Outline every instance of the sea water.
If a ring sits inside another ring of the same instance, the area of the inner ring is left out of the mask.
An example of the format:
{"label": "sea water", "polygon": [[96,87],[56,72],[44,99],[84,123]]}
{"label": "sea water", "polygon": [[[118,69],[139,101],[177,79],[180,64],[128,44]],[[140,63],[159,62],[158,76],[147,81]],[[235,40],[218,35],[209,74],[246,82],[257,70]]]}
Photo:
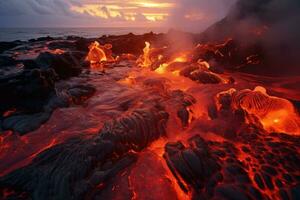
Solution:
{"label": "sea water", "polygon": [[104,27],[106,28],[0,28],[0,41],[13,41],[17,40],[26,41],[30,39],[35,39],[40,37],[44,37],[48,36],[55,37],[78,36],[88,38],[93,38],[100,37],[103,35],[118,35],[132,33],[137,34],[141,34],[146,33],[152,31],[156,33],[160,33],[167,32],[167,29],[161,28],[135,28],[129,27],[115,28],[110,28]]}

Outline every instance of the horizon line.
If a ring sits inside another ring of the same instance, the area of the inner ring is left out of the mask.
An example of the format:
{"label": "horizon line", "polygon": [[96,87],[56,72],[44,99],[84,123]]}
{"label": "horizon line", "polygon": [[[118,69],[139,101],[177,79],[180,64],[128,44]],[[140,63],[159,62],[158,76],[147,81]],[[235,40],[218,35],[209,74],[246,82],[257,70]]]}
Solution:
{"label": "horizon line", "polygon": [[0,28],[140,28],[149,29],[154,28],[158,28],[173,29],[170,27],[152,26],[151,27],[137,26],[100,26],[102,27],[98,26],[55,26],[51,27],[43,26],[21,27],[22,26],[18,27],[20,26],[12,27],[14,26],[10,27],[1,27],[0,25]]}

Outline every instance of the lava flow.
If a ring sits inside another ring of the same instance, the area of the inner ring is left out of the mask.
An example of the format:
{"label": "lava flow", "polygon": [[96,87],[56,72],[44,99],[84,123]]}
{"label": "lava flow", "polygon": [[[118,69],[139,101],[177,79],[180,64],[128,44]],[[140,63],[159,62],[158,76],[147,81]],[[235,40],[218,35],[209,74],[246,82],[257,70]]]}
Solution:
{"label": "lava flow", "polygon": [[[0,171],[0,199],[148,199],[179,199],[299,199],[300,185],[300,140],[299,93],[295,93],[299,87],[299,77],[279,78],[250,74],[235,71],[247,66],[257,67],[264,59],[251,51],[240,55],[236,41],[230,38],[220,42],[211,42],[196,44],[180,49],[175,48],[157,35],[151,33],[142,37],[133,35],[104,37],[95,40],[72,38],[65,41],[52,40],[48,42],[33,41],[32,46],[44,44],[48,50],[67,45],[62,51],[42,52],[33,60],[16,60],[17,64],[22,64],[26,70],[11,74],[0,79],[0,87],[5,95],[1,100]],[[134,49],[128,44],[137,45]],[[12,49],[7,55],[14,54]]]}
{"label": "lava flow", "polygon": [[103,62],[113,62],[114,60],[113,56],[112,58],[112,53],[111,48],[113,47],[109,44],[101,45],[96,41],[89,46],[89,52],[86,58],[86,60],[90,62],[91,68],[94,68],[99,70],[103,70]]}

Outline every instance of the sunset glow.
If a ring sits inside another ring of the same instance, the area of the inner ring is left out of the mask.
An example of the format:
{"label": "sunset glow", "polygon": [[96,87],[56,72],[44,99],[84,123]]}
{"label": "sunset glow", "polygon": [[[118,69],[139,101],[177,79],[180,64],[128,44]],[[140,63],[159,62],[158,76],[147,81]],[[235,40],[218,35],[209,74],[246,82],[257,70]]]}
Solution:
{"label": "sunset glow", "polygon": [[220,4],[218,0],[213,0],[209,2],[202,0],[168,0],[164,1],[156,0],[70,0],[58,0],[54,1],[50,0],[40,1],[32,0],[24,1],[13,0],[9,1],[4,1],[0,2],[0,14],[1,16],[0,23],[7,27],[22,27],[26,26],[41,27],[159,27],[180,29],[184,30],[189,29],[203,30],[213,23],[225,16],[231,5],[235,0],[229,0],[228,5]]}
{"label": "sunset glow", "polygon": [[165,21],[169,15],[170,10],[175,7],[175,3],[163,3],[151,1],[126,1],[122,2],[114,1],[109,2],[97,3],[87,2],[89,3],[83,3],[80,5],[73,5],[69,8],[72,12],[91,16],[109,20],[139,21],[154,22]]}

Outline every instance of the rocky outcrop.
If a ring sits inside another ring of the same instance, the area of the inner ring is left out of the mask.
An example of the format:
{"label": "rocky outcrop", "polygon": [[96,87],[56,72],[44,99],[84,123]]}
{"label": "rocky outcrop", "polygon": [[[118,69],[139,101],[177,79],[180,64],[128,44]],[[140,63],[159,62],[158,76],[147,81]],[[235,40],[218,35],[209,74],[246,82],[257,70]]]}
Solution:
{"label": "rocky outcrop", "polygon": [[0,89],[1,93],[0,104],[0,110],[1,114],[7,110],[14,109],[28,111],[40,111],[45,104],[49,98],[54,92],[54,83],[56,79],[56,73],[52,70],[37,70],[25,71],[17,74],[9,75],[0,78]]}
{"label": "rocky outcrop", "polygon": [[0,53],[3,53],[5,51],[12,49],[12,48],[17,47],[17,46],[22,44],[23,43],[19,41],[16,41],[12,42],[0,42]]}
{"label": "rocky outcrop", "polygon": [[34,62],[29,65],[25,64],[25,68],[34,68],[49,69],[53,69],[56,73],[60,79],[66,79],[80,74],[82,69],[81,64],[81,60],[84,58],[85,54],[81,52],[68,52],[61,54],[54,54],[47,52],[43,53],[41,53]]}
{"label": "rocky outcrop", "polygon": [[[34,105],[39,107],[38,109],[26,108],[17,107],[16,104],[17,103],[10,105],[16,109],[12,113],[2,116],[0,123],[1,130],[11,130],[21,135],[26,134],[39,128],[42,124],[46,123],[55,109],[60,108],[68,107],[73,104],[80,105],[84,103],[88,99],[93,96],[96,90],[93,86],[86,84],[76,85],[72,85],[58,93],[49,93],[48,99],[40,99],[40,105]],[[29,105],[33,105],[30,102],[35,100],[33,99],[27,101],[29,101]]]}

